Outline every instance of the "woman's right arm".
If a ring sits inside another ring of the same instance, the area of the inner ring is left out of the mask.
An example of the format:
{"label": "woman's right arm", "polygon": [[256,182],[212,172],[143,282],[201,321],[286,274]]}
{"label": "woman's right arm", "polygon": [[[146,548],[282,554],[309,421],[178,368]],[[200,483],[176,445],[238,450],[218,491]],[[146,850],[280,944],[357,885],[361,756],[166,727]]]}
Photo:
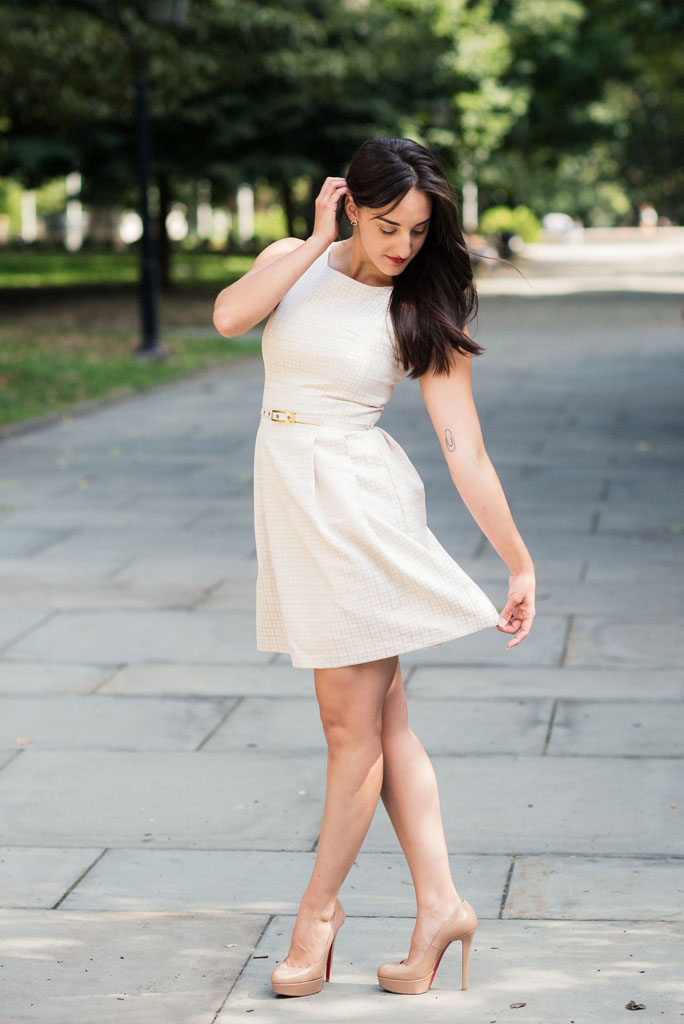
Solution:
{"label": "woman's right arm", "polygon": [[336,213],[339,200],[348,192],[344,178],[327,178],[316,201],[316,214],[312,235],[305,241],[294,238],[282,239],[269,246],[257,257],[249,271],[240,279],[220,292],[215,303],[213,321],[218,331],[228,338],[244,333],[270,314],[290,288],[337,237]]}

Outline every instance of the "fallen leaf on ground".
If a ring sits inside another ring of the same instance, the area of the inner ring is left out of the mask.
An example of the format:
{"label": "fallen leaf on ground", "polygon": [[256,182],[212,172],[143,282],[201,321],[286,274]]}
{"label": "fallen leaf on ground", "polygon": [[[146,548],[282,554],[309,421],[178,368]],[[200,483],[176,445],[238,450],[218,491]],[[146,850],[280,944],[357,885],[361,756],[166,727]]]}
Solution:
{"label": "fallen leaf on ground", "polygon": [[641,1010],[646,1008],[644,1003],[637,1003],[633,1000],[631,1000],[626,1004],[625,1008],[629,1010]]}

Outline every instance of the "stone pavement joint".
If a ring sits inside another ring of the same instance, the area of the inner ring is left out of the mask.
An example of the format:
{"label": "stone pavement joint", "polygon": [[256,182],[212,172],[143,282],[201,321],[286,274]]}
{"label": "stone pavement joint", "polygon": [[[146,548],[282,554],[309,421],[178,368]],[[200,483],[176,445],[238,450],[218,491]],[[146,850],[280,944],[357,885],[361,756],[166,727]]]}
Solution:
{"label": "stone pavement joint", "polygon": [[[431,992],[417,1000],[389,996],[374,983],[377,963],[406,955],[415,907],[411,877],[382,807],[341,894],[349,918],[339,937],[331,985],[312,1000],[275,1000],[269,988],[270,970],[285,953],[297,904],[314,860],[324,787],[325,748],[309,672],[294,670],[287,657],[255,651],[251,459],[261,397],[262,367],[255,358],[10,437],[0,442],[0,652],[0,975],[2,1024],[223,1024],[241,1021],[372,1021],[515,1020],[522,1024],[620,1024],[630,1000],[646,1004],[640,1024],[679,1020],[683,1011],[684,729],[684,516],[682,298],[664,291],[658,262],[649,270],[651,294],[631,293],[628,265],[622,292],[595,292],[611,268],[578,260],[529,268],[534,296],[501,294],[520,285],[494,275],[484,280],[478,335],[488,352],[473,364],[474,386],[488,448],[539,572],[538,617],[529,640],[511,652],[495,629],[402,658],[412,722],[434,759],[455,881],[480,915],[468,992],[460,992],[459,950],[449,949]],[[415,381],[399,385],[381,423],[404,446],[426,483],[429,520],[439,539],[500,606],[506,598],[506,572],[454,492]]]}

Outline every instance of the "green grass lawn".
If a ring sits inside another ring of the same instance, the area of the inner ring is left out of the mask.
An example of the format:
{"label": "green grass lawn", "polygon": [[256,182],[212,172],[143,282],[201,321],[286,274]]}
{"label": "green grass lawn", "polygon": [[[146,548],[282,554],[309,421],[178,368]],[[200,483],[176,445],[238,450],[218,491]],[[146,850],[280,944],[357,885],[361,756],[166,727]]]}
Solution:
{"label": "green grass lawn", "polygon": [[133,253],[67,252],[39,250],[0,250],[0,426],[60,411],[66,412],[75,404],[111,395],[145,389],[188,373],[259,352],[259,341],[231,341],[214,334],[211,322],[214,295],[250,268],[251,256],[179,252],[173,255],[174,290],[160,297],[161,338],[169,353],[165,360],[144,362],[134,357],[140,334],[137,255]]}
{"label": "green grass lawn", "polygon": [[219,338],[173,338],[166,341],[169,356],[163,361],[143,362],[133,356],[138,338],[129,332],[24,330],[2,328],[0,332],[0,426],[59,411],[66,411],[74,404],[100,397],[146,389],[196,370],[218,365],[234,359],[256,354],[261,350],[259,341],[240,342]]}
{"label": "green grass lawn", "polygon": [[[0,250],[0,288],[39,288],[44,287],[105,284],[110,285],[135,284],[139,275],[139,259],[137,253],[128,251],[120,253],[94,252],[75,252],[44,250]],[[172,255],[172,278],[177,284],[188,285],[198,284],[223,286],[245,273],[252,263],[253,257],[244,255],[228,255],[220,253],[199,253],[178,251]]]}

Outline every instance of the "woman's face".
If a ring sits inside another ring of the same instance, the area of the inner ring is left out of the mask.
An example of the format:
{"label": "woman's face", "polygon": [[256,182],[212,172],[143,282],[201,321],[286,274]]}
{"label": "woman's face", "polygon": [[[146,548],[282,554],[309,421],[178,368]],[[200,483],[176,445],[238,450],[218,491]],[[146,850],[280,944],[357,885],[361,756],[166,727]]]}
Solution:
{"label": "woman's face", "polygon": [[357,207],[351,202],[348,209],[351,219],[356,219],[358,223],[354,233],[367,258],[381,273],[389,278],[398,276],[421,249],[427,236],[432,208],[432,199],[422,191],[412,188],[394,208]]}

